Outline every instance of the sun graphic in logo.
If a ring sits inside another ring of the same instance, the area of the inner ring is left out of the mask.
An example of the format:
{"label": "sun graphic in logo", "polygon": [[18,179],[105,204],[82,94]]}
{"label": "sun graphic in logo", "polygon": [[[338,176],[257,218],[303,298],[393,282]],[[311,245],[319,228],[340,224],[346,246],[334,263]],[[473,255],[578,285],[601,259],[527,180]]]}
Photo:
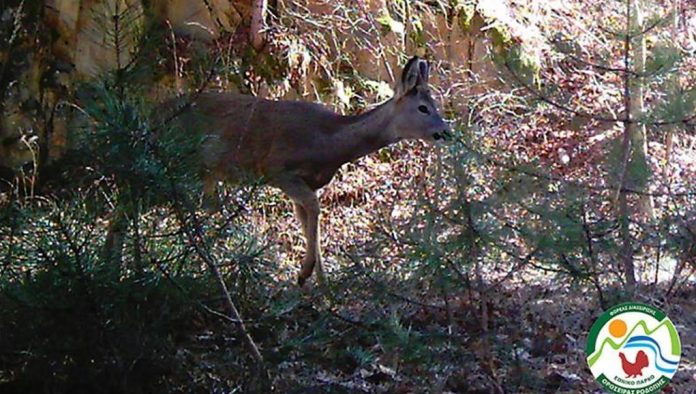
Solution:
{"label": "sun graphic in logo", "polygon": [[624,320],[620,319],[614,319],[609,325],[609,332],[613,337],[618,338],[622,337],[626,334],[627,328],[626,322]]}

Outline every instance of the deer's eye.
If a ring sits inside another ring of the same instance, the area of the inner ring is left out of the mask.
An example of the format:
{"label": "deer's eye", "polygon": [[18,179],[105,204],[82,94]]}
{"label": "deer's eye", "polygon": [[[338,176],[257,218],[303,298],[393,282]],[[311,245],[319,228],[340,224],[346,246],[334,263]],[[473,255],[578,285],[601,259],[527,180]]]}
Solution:
{"label": "deer's eye", "polygon": [[429,111],[427,107],[423,105],[420,105],[418,108],[418,109],[421,113],[428,114],[429,114]]}

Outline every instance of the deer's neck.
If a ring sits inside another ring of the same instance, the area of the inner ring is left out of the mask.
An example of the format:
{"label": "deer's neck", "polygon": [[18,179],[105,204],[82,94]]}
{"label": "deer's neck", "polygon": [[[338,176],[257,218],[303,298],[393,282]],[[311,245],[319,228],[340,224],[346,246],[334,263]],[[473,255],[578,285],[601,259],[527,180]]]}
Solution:
{"label": "deer's neck", "polygon": [[343,125],[338,133],[335,133],[337,154],[340,158],[341,164],[349,162],[378,150],[383,147],[399,141],[398,137],[391,135],[389,125],[393,118],[392,112],[393,106],[393,102],[391,100],[363,114],[345,117]]}

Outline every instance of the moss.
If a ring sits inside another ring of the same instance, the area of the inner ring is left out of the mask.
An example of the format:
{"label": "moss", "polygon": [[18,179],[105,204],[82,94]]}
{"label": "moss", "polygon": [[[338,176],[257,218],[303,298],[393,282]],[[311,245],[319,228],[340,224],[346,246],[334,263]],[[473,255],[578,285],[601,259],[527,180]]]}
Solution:
{"label": "moss", "polygon": [[[515,40],[509,26],[503,21],[497,19],[479,5],[485,0],[457,0],[454,5],[456,20],[463,32],[472,35],[483,33],[490,37],[494,61],[514,66],[524,79],[536,80],[540,69],[540,60],[529,50],[525,48],[525,44]],[[485,25],[486,29],[482,30]]]}
{"label": "moss", "polygon": [[504,64],[508,68],[517,73],[518,77],[530,84],[536,82],[538,78],[540,70],[540,60],[526,44],[514,38],[509,28],[502,23],[498,22],[492,22],[492,25],[488,32],[494,52],[494,61]]}
{"label": "moss", "polygon": [[403,35],[405,31],[405,27],[403,23],[393,18],[387,9],[384,9],[382,15],[375,20],[382,26],[383,33],[393,32],[399,35]]}
{"label": "moss", "polygon": [[489,31],[489,35],[491,39],[494,50],[501,52],[506,51],[511,45],[513,40],[512,39],[510,32],[499,24],[495,24]]}
{"label": "moss", "polygon": [[460,25],[461,29],[465,32],[469,32],[474,24],[475,26],[474,19],[478,14],[476,11],[476,5],[474,1],[470,0],[459,0],[455,6],[455,13],[457,16],[457,20]]}
{"label": "moss", "polygon": [[412,29],[409,30],[409,40],[416,45],[416,47],[422,48],[427,47],[428,41],[427,37],[426,37],[422,22],[420,17],[414,16],[412,18],[411,25]]}

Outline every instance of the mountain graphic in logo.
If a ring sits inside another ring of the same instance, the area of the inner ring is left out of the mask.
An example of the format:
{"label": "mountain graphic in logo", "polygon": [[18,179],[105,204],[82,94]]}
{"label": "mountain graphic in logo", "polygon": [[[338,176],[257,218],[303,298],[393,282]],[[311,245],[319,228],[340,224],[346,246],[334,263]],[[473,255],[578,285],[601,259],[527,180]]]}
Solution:
{"label": "mountain graphic in logo", "polygon": [[590,330],[586,350],[588,364],[594,376],[610,393],[642,393],[646,394],[659,392],[669,381],[677,370],[681,353],[681,346],[678,334],[673,324],[663,312],[648,305],[633,303],[614,306],[599,317]]}

